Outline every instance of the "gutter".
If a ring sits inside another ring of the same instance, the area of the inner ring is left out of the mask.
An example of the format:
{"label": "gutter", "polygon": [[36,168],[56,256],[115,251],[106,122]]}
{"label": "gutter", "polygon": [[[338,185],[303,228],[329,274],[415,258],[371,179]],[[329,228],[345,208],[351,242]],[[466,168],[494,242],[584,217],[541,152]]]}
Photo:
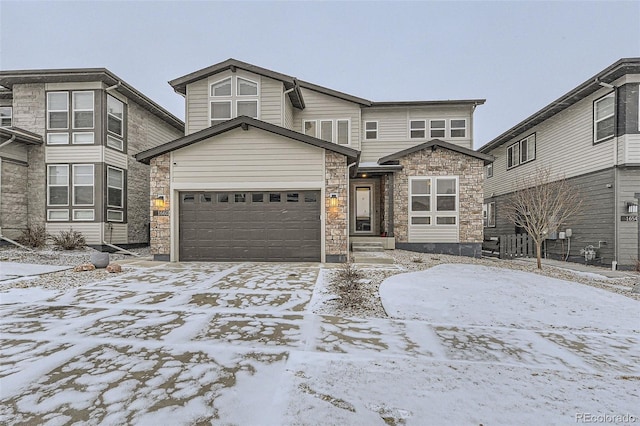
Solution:
{"label": "gutter", "polygon": [[0,143],[0,148],[2,148],[10,144],[15,141],[16,137],[16,135],[12,135],[10,139],[6,141],[1,144]]}

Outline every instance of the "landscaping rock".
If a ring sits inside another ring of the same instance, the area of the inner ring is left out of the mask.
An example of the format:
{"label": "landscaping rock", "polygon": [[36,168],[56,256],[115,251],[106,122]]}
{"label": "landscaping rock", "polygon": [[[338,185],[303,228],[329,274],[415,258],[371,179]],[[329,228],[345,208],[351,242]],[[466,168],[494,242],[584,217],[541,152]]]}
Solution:
{"label": "landscaping rock", "polygon": [[114,263],[110,263],[110,264],[106,266],[106,271],[110,273],[118,273],[122,272],[122,268],[121,265]]}
{"label": "landscaping rock", "polygon": [[75,272],[91,271],[96,269],[96,268],[93,264],[87,263],[86,264],[82,264],[75,267],[73,270]]}

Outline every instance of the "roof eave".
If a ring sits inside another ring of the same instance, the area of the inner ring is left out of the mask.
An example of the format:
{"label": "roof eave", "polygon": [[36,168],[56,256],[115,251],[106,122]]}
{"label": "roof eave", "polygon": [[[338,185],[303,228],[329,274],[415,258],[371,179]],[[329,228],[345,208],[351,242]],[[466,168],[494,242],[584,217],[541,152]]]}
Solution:
{"label": "roof eave", "polygon": [[380,158],[378,164],[382,165],[388,162],[398,160],[405,156],[425,149],[438,147],[446,149],[479,159],[484,161],[484,165],[491,164],[494,160],[494,157],[490,155],[455,145],[438,139],[434,139],[423,143]]}

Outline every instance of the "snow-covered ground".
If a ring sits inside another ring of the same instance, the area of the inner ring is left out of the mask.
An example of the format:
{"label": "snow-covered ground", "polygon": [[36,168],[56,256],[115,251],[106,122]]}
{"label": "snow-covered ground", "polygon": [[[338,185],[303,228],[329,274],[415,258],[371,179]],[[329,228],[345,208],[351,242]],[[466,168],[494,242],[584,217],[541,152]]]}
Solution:
{"label": "snow-covered ground", "polygon": [[60,424],[147,425],[169,424],[308,425],[451,425],[575,424],[577,420],[599,415],[625,423],[640,422],[640,316],[640,302],[609,292],[533,274],[473,265],[441,265],[426,271],[392,276],[380,286],[382,301],[391,318],[352,318],[315,314],[331,297],[318,264],[176,264],[134,269],[102,282],[67,290],[11,289],[0,293],[0,424]]}

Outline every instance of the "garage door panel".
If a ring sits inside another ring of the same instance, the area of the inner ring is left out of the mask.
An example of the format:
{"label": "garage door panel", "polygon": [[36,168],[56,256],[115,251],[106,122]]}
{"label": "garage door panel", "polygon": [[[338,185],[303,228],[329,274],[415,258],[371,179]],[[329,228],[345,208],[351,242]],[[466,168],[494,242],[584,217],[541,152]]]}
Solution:
{"label": "garage door panel", "polygon": [[320,191],[287,191],[257,192],[245,191],[243,192],[186,192],[180,194],[179,220],[180,232],[180,260],[242,261],[246,260],[263,261],[320,261],[321,241],[320,206]]}

